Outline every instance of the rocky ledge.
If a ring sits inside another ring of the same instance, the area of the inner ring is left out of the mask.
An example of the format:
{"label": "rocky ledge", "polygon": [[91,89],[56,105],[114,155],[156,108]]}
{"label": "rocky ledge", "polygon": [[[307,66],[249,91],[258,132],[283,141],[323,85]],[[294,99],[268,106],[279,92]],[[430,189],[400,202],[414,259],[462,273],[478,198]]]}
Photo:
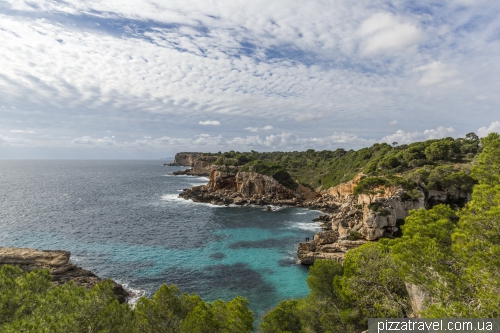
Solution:
{"label": "rocky ledge", "polygon": [[248,205],[252,204],[261,205],[296,205],[298,200],[296,192],[285,187],[280,184],[272,177],[252,172],[239,172],[236,170],[233,172],[222,171],[212,168],[209,175],[209,183],[206,185],[196,186],[185,190],[179,195],[186,199],[190,199],[196,202],[202,202],[211,203],[217,205],[227,205],[231,204],[240,205]]}
{"label": "rocky ledge", "polygon": [[[54,285],[59,285],[67,282],[72,281],[77,285],[89,289],[103,280],[90,271],[84,269],[70,262],[70,252],[58,250],[40,250],[25,248],[0,247],[0,268],[4,265],[15,265],[27,272],[38,269],[49,269],[52,275]],[[132,295],[124,289],[123,286],[113,281],[113,291],[119,302],[124,303]]]}
{"label": "rocky ledge", "polygon": [[302,206],[321,210],[328,213],[320,216],[316,221],[322,222],[323,231],[316,233],[313,240],[299,244],[297,252],[299,262],[305,265],[312,265],[316,259],[333,259],[342,263],[346,252],[360,246],[369,241],[374,241],[383,237],[393,237],[397,236],[400,224],[408,214],[410,210],[422,208],[425,204],[423,192],[419,200],[402,200],[404,190],[395,188],[387,189],[383,192],[391,195],[381,194],[374,198],[364,195],[354,196],[354,190],[362,175],[358,175],[354,180],[337,186],[321,192],[320,197],[304,202]]}

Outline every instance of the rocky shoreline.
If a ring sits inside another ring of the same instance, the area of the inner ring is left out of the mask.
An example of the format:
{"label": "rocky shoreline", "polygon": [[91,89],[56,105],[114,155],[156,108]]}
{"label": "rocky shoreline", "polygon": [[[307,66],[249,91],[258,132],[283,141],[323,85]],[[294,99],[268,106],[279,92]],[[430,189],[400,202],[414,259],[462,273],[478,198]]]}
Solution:
{"label": "rocky shoreline", "polygon": [[354,196],[354,190],[363,175],[359,174],[351,181],[341,184],[318,193],[306,187],[299,185],[296,191],[284,187],[271,177],[253,172],[239,172],[238,169],[222,171],[215,167],[211,167],[208,175],[210,180],[207,185],[197,186],[185,190],[178,196],[197,202],[210,203],[216,205],[254,205],[265,206],[274,205],[278,206],[285,205],[319,210],[326,214],[320,215],[316,221],[322,222],[322,231],[316,233],[312,240],[299,243],[297,253],[299,262],[304,265],[312,265],[316,259],[330,259],[342,262],[347,251],[356,248],[369,241],[375,241],[383,237],[396,237],[400,231],[400,226],[411,210],[416,210],[429,206],[429,201],[434,204],[448,200],[468,200],[459,193],[452,193],[448,191],[434,191],[435,193],[421,193],[418,199],[412,199],[405,195],[406,191],[397,187],[385,188],[377,195],[371,198],[366,195]]}
{"label": "rocky shoreline", "polygon": [[[105,279],[100,278],[90,271],[84,269],[76,265],[70,261],[70,252],[58,250],[41,250],[26,248],[4,247],[0,247],[0,268],[4,265],[12,265],[20,267],[24,271],[29,272],[38,269],[49,269],[52,276],[52,281],[54,285],[60,285],[71,281],[77,285],[89,289]],[[133,295],[130,293],[121,285],[112,280],[113,284],[113,292],[120,303],[126,303]]]}

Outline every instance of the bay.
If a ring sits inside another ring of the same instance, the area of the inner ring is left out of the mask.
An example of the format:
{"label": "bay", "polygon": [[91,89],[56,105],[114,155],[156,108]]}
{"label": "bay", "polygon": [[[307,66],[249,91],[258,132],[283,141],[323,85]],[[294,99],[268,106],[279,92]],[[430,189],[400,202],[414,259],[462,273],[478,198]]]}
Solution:
{"label": "bay", "polygon": [[173,176],[172,172],[182,168],[162,166],[163,161],[41,160],[1,160],[0,165],[0,246],[10,246],[43,249],[61,249],[70,251],[74,262],[102,277],[114,279],[140,295],[152,296],[161,284],[176,284],[182,292],[196,293],[208,301],[219,299],[228,300],[240,295],[250,300],[250,307],[258,317],[265,311],[277,305],[280,300],[305,296],[309,291],[306,282],[308,269],[296,263],[296,249],[299,242],[313,235],[320,227],[311,221],[319,212],[293,207],[274,207],[270,213],[261,207],[224,207],[192,202],[177,197],[182,189],[208,183],[206,177]]}

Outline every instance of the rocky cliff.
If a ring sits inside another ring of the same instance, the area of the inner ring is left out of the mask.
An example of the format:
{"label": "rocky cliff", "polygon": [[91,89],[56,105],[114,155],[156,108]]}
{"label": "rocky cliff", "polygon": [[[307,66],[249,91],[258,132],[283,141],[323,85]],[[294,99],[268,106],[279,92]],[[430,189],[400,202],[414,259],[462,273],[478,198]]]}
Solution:
{"label": "rocky cliff", "polygon": [[222,171],[212,167],[209,177],[209,182],[207,185],[197,186],[183,191],[179,196],[198,202],[208,202],[213,204],[222,205],[236,204],[237,205],[249,204],[266,205],[272,204],[276,205],[283,204],[295,205],[297,202],[298,193],[285,187],[280,184],[272,177],[252,172],[239,172],[235,166],[233,169]]}
{"label": "rocky cliff", "polygon": [[177,153],[174,158],[174,162],[169,165],[174,166],[181,166],[192,167],[194,164],[198,159],[198,158],[202,156],[202,153]]}
{"label": "rocky cliff", "polygon": [[[82,286],[88,289],[92,287],[103,280],[93,273],[78,266],[70,262],[70,252],[66,251],[53,250],[53,251],[24,248],[0,247],[0,268],[4,265],[15,265],[27,272],[37,269],[49,269],[52,275],[54,284],[59,285],[67,282],[72,281],[78,286]],[[123,303],[131,296],[121,285],[113,281],[113,291],[119,301]]]}
{"label": "rocky cliff", "polygon": [[404,189],[388,188],[381,194],[372,199],[375,205],[369,205],[371,202],[369,197],[365,195],[354,196],[354,189],[361,178],[361,173],[351,181],[344,183],[321,192],[321,197],[303,203],[304,207],[320,209],[330,214],[320,216],[324,231],[317,233],[312,241],[300,243],[297,252],[299,261],[303,264],[310,265],[317,259],[334,259],[342,262],[347,250],[358,247],[368,241],[373,241],[383,237],[395,237],[399,229],[399,224],[408,215],[410,210],[425,207],[424,192],[418,200],[403,200]]}

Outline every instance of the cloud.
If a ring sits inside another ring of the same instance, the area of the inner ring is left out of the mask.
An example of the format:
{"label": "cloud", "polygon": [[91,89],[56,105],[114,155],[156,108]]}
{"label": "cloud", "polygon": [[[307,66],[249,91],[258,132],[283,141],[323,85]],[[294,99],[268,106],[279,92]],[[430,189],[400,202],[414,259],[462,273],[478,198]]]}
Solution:
{"label": "cloud", "polygon": [[220,122],[219,121],[207,120],[205,121],[199,121],[199,124],[202,125],[220,125]]}
{"label": "cloud", "polygon": [[[415,126],[410,132],[447,124],[462,134],[481,126],[477,114],[487,117],[496,111],[500,105],[495,97],[500,83],[500,73],[498,33],[500,25],[495,18],[500,9],[499,1],[455,0],[440,6],[431,1],[419,2],[418,7],[408,1],[358,0],[334,2],[324,1],[219,1],[213,7],[198,0],[172,1],[130,0],[89,1],[3,0],[0,11],[0,65],[0,85],[1,124],[5,134],[11,129],[37,129],[29,138],[38,145],[47,146],[63,145],[61,137],[84,138],[91,133],[134,139],[126,144],[110,137],[116,144],[111,146],[150,151],[170,142],[173,151],[176,143],[187,145],[196,140],[206,148],[211,144],[233,142],[232,132],[246,127],[248,138],[242,135],[238,142],[262,144],[270,150],[272,142],[309,145],[331,142],[330,135],[348,131],[359,139],[371,133],[371,138],[383,137],[388,123],[396,119]],[[217,121],[225,124],[217,128],[222,138],[194,137],[193,125]],[[487,103],[478,103],[475,96],[488,96]],[[279,129],[265,129],[264,124],[279,124]],[[105,140],[94,134],[88,141]],[[155,143],[154,138],[165,138],[163,143]],[[476,5],[464,7],[457,2]]]}
{"label": "cloud", "polygon": [[439,139],[447,137],[452,136],[455,131],[452,127],[444,128],[446,127],[438,127],[437,129],[433,129],[425,130],[422,132],[415,131],[413,132],[407,132],[400,130],[393,134],[384,137],[379,141],[388,143],[397,142],[400,144],[407,144],[412,142],[421,141],[432,139]]}
{"label": "cloud", "polygon": [[394,120],[392,121],[390,121],[389,124],[390,126],[394,126],[398,125],[398,121]]}
{"label": "cloud", "polygon": [[425,38],[423,33],[419,28],[412,24],[403,22],[402,18],[398,18],[389,13],[376,13],[362,23],[356,34],[363,39],[361,46],[361,51],[363,55],[367,56],[379,53],[394,51],[399,51],[422,42]]}
{"label": "cloud", "polygon": [[479,128],[477,132],[479,137],[484,137],[493,132],[500,133],[500,121],[494,121],[496,122],[492,122],[489,127],[483,127]]}
{"label": "cloud", "polygon": [[274,129],[274,127],[270,125],[267,125],[261,128],[255,127],[248,127],[244,129],[251,132],[258,132],[262,130],[264,131],[268,131]]}
{"label": "cloud", "polygon": [[321,114],[315,114],[308,113],[304,114],[301,114],[295,117],[295,120],[298,122],[304,122],[314,120],[318,120],[323,118],[323,115]]}
{"label": "cloud", "polygon": [[88,136],[84,136],[82,137],[76,138],[71,141],[71,143],[78,145],[100,146],[112,146],[118,144],[112,138],[105,136],[107,137],[99,138],[95,138]]}
{"label": "cloud", "polygon": [[462,83],[462,80],[458,79],[459,73],[455,66],[443,64],[441,61],[435,61],[426,65],[417,67],[415,70],[417,72],[422,72],[422,76],[418,83],[419,85],[423,86],[427,86],[443,84],[458,84]]}
{"label": "cloud", "polygon": [[31,141],[19,136],[14,137],[10,136],[5,136],[1,134],[0,135],[0,144],[3,144],[9,146],[17,146],[34,145]]}
{"label": "cloud", "polygon": [[487,96],[483,95],[478,95],[477,97],[476,95],[476,100],[483,101],[481,100],[486,100],[487,98]]}
{"label": "cloud", "polygon": [[30,130],[12,130],[9,132],[14,133],[21,133],[34,134],[37,132]]}

